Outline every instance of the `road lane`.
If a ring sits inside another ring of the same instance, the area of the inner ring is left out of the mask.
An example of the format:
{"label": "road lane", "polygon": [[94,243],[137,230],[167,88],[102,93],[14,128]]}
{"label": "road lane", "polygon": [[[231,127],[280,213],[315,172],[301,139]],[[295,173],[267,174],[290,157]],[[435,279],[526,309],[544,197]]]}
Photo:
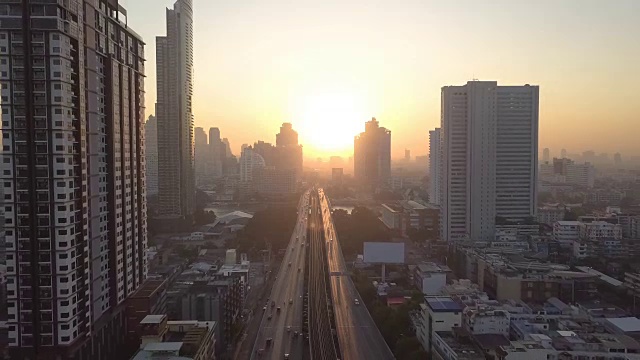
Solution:
{"label": "road lane", "polygon": [[[336,319],[336,328],[343,360],[386,360],[395,359],[361,299],[349,275],[338,240],[334,225],[331,216],[330,204],[321,188],[319,194],[322,210],[329,268],[331,275],[331,289],[333,302],[334,315]],[[355,304],[357,298],[359,305]]]}
{"label": "road lane", "polygon": [[[301,332],[302,324],[303,300],[303,286],[304,276],[302,270],[305,265],[305,259],[301,245],[305,240],[307,228],[307,208],[309,191],[302,196],[298,206],[298,219],[281,264],[268,301],[266,305],[266,310],[258,310],[263,312],[259,331],[251,355],[251,359],[283,359],[285,354],[289,354],[291,359],[302,359],[305,347],[302,336],[293,337],[295,331]],[[291,325],[291,331],[285,331]],[[271,339],[269,345],[266,339]],[[289,304],[290,298],[294,303]],[[279,306],[280,312],[276,311]]]}

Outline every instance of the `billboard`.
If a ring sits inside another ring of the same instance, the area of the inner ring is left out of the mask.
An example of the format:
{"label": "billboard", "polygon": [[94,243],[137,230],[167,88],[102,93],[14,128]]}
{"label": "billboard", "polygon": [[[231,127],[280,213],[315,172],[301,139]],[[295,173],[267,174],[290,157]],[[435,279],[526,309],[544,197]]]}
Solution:
{"label": "billboard", "polygon": [[365,263],[374,263],[397,264],[404,264],[405,260],[405,256],[404,243],[380,242],[364,242],[364,250],[363,259]]}

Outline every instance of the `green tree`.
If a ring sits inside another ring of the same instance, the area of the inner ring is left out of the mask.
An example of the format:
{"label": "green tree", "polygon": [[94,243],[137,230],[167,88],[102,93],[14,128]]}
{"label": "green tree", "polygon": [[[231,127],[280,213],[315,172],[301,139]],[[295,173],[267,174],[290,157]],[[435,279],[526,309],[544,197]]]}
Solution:
{"label": "green tree", "polygon": [[403,337],[398,340],[395,345],[395,349],[394,354],[397,359],[408,359],[416,352],[422,350],[422,346],[418,339],[414,336],[409,337]]}
{"label": "green tree", "polygon": [[195,210],[194,215],[194,221],[196,225],[200,226],[210,224],[216,221],[216,214],[212,211],[206,211],[205,212],[203,208],[199,208]]}
{"label": "green tree", "polygon": [[293,232],[297,219],[297,208],[292,206],[284,205],[282,206],[271,206],[264,210],[256,212],[245,228],[238,234],[237,246],[240,252],[254,253],[258,251],[266,248],[266,241],[270,242],[274,251],[286,247]]}

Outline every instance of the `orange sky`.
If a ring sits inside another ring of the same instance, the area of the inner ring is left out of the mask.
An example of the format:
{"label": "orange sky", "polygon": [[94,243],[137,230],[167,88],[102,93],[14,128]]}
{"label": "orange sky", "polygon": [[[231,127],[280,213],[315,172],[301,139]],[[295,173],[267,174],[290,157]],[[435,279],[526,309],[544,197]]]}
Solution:
{"label": "orange sky", "polygon": [[[640,0],[603,0],[498,0],[494,1],[386,0],[245,0],[241,1],[195,0],[195,110],[196,126],[221,128],[222,137],[228,137],[236,154],[242,143],[252,143],[259,139],[274,142],[280,123],[288,120],[298,130],[308,156],[351,153],[353,135],[364,129],[364,122],[373,116],[392,131],[393,157],[402,157],[406,147],[416,156],[428,152],[428,130],[439,125],[441,85],[461,85],[471,79],[496,80],[501,84],[540,84],[540,148],[551,147],[554,155],[563,147],[574,153],[589,148],[599,151],[640,156],[640,102],[636,85],[640,83],[640,20]],[[172,6],[173,0],[119,0],[128,9],[129,25],[147,40],[147,110],[151,115],[155,101],[155,36],[164,34],[164,8]]]}

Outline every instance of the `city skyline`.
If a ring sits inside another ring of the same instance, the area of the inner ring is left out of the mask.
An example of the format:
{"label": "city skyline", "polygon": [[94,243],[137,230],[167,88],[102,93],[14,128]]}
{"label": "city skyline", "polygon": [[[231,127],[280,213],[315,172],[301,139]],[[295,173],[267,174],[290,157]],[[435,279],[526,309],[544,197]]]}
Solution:
{"label": "city skyline", "polygon": [[[353,117],[340,123],[342,131],[336,135],[344,146],[336,152],[321,153],[314,156],[346,155],[354,136],[363,130],[362,122],[375,116],[394,133],[393,158],[401,158],[405,147],[417,155],[427,155],[428,131],[439,124],[439,90],[442,86],[463,83],[474,78],[498,81],[505,85],[531,82],[541,86],[540,147],[585,149],[591,147],[600,152],[640,153],[633,134],[640,131],[636,103],[629,100],[639,76],[624,71],[634,65],[629,61],[640,56],[640,48],[632,46],[640,26],[633,15],[639,12],[640,2],[620,1],[603,8],[600,1],[498,1],[489,5],[466,1],[456,3],[407,0],[401,5],[377,1],[325,2],[321,3],[297,2],[295,6],[279,1],[250,1],[242,6],[218,1],[197,1],[198,12],[194,15],[196,56],[195,61],[195,126],[218,127],[231,139],[234,153],[239,154],[239,146],[272,133],[283,122],[292,122],[298,130],[306,154],[316,153],[313,136],[318,129],[300,114],[314,109],[314,98],[328,98],[327,102],[339,113],[344,103],[356,103],[343,111]],[[173,5],[171,0],[126,0],[121,3],[128,8],[129,22],[136,24],[147,43],[147,112],[152,113],[154,98],[154,36],[163,33],[164,8]],[[449,28],[449,24],[456,19],[456,29]],[[616,94],[609,95],[606,90],[616,88]]]}

